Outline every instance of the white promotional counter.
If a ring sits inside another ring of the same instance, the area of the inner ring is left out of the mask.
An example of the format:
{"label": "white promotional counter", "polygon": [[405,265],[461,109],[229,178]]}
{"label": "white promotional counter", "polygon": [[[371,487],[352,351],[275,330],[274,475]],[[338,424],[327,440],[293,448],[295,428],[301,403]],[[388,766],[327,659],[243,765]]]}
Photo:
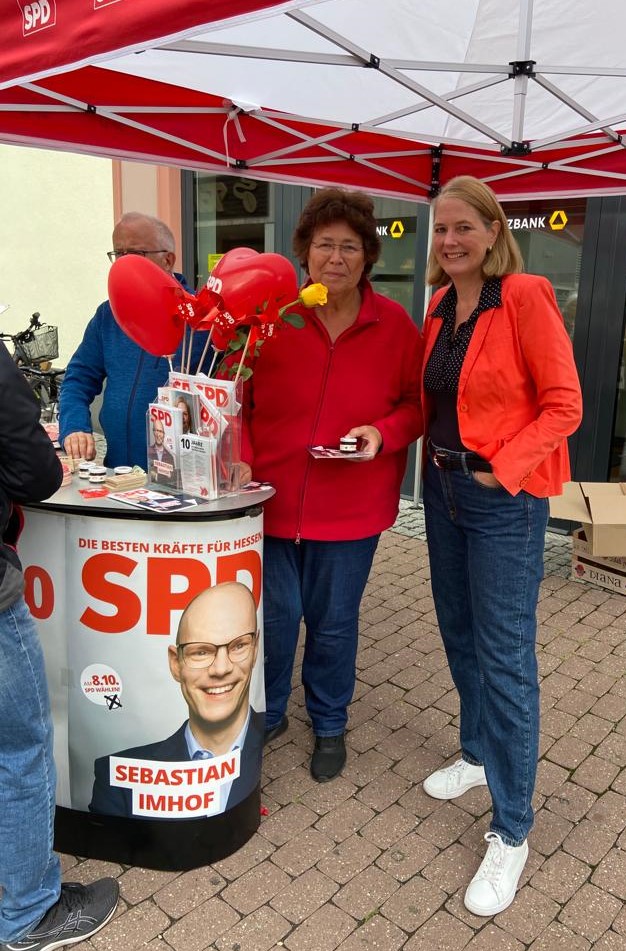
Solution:
{"label": "white promotional counter", "polygon": [[254,596],[262,632],[262,505],[274,492],[269,486],[177,511],[155,512],[106,498],[84,498],[78,491],[88,486],[75,475],[74,482],[44,503],[27,506],[19,551],[25,572],[27,602],[37,622],[45,655],[55,731],[55,757],[58,775],[55,847],[60,851],[157,869],[182,870],[212,863],[240,848],[258,828],[260,813],[260,771],[264,726],[263,649],[260,643],[250,685],[250,715],[241,748],[194,766],[179,746],[188,716],[187,704],[171,674],[167,657],[183,609],[194,596],[213,584],[236,580],[248,585]]}

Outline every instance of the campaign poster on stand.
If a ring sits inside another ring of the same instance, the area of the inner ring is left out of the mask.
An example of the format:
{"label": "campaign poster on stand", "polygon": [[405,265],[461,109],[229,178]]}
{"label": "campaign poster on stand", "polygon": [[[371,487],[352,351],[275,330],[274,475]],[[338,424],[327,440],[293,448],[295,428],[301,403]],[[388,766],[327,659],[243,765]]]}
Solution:
{"label": "campaign poster on stand", "polygon": [[[174,522],[152,521],[99,518],[28,511],[19,551],[25,568],[27,602],[36,619],[45,653],[55,731],[55,756],[58,773],[58,804],[75,810],[140,819],[185,819],[216,815],[238,804],[258,786],[260,774],[265,709],[262,662],[262,514],[244,515],[228,521]],[[194,712],[189,697],[197,685],[202,692],[206,669],[190,670],[191,681],[174,679],[176,635],[181,614],[192,598],[210,586],[226,581],[240,581],[252,591],[257,608],[258,638],[231,648],[240,673],[216,692],[228,694],[237,679],[239,708],[246,713],[239,721],[230,748],[208,758],[191,759],[198,746],[193,732]]]}

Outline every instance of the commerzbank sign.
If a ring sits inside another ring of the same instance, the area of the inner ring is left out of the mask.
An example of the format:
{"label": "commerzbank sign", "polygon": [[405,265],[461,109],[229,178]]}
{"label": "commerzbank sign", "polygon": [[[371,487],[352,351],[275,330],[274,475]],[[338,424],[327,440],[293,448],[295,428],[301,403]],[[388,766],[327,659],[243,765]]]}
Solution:
{"label": "commerzbank sign", "polygon": [[508,218],[508,222],[509,226],[512,231],[521,230],[543,230],[560,231],[564,229],[568,222],[568,218],[564,210],[558,209],[549,214],[521,217],[516,217]]}

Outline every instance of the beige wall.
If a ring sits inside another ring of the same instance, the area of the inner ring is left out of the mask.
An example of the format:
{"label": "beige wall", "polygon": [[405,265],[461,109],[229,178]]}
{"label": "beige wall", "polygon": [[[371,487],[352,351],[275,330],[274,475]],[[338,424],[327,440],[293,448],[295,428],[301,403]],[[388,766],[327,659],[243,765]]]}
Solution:
{"label": "beige wall", "polygon": [[59,355],[56,365],[65,365],[80,342],[86,325],[99,303],[106,299],[109,265],[105,252],[111,249],[111,234],[114,223],[124,211],[140,211],[158,216],[168,223],[176,236],[180,262],[180,172],[174,169],[58,152],[0,145],[0,203],[3,231],[0,241],[0,303],[10,303],[10,309],[0,316],[0,329],[13,333],[26,327],[32,313],[39,310],[43,321],[59,326]]}
{"label": "beige wall", "polygon": [[14,333],[26,326],[32,312],[39,311],[43,320],[59,327],[60,356],[57,365],[64,365],[80,341],[85,325],[97,306],[107,295],[108,262],[105,254],[110,247],[113,218],[113,178],[110,160],[58,152],[0,145],[0,203],[3,233],[0,239],[0,301],[12,305],[0,318],[0,327]]}

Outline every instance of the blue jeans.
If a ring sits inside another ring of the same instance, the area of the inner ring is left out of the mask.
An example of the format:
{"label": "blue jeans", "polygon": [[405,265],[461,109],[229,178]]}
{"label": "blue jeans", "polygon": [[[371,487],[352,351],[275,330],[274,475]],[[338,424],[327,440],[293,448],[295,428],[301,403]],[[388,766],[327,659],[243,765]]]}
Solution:
{"label": "blue jeans", "polygon": [[264,540],[264,608],[266,729],[274,728],[285,713],[291,690],[291,681],[301,618],[305,620],[306,636],[302,673],[306,706],[316,736],[335,736],[344,732],[347,721],[347,708],[354,692],[359,608],[378,542],[379,535],[351,541],[295,541],[268,536]]}
{"label": "blue jeans", "polygon": [[53,838],[56,780],[53,753],[52,725],[43,657],[35,625],[24,601],[21,599],[0,614],[0,881],[3,891],[0,901],[0,944],[22,937],[38,922],[59,897],[61,880],[59,860],[53,850]]}
{"label": "blue jeans", "polygon": [[424,504],[433,593],[438,620],[453,680],[460,696],[460,739],[463,758],[472,764],[483,764],[493,804],[491,827],[509,845],[521,845],[533,825],[532,799],[538,756],[539,716],[539,691],[536,655],[536,608],[543,571],[543,555],[548,513],[548,500],[534,497],[523,491],[514,497],[502,488],[481,486],[470,472],[439,470],[429,459],[424,480]]}

